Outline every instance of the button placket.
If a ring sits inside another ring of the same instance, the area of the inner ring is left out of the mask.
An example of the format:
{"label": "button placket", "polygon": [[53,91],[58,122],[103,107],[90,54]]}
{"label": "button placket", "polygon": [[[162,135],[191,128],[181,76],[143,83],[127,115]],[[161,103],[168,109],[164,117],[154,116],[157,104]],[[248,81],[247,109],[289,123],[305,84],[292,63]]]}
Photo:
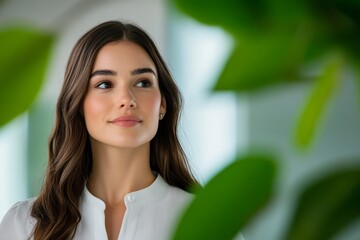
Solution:
{"label": "button placket", "polygon": [[131,194],[127,196],[127,201],[130,203],[134,203],[136,199],[134,195]]}

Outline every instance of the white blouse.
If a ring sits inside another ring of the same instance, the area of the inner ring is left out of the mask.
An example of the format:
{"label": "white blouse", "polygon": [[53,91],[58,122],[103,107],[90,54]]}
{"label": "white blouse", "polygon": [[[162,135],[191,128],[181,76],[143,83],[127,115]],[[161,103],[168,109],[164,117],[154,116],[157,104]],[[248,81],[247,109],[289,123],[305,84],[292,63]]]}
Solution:
{"label": "white blouse", "polygon": [[[126,207],[126,211],[124,216],[118,240],[135,240],[137,239],[142,240],[166,240],[171,238],[172,231],[179,215],[192,198],[192,194],[186,192],[176,187],[168,185],[162,177],[158,175],[155,181],[147,188],[127,194],[124,199]],[[80,212],[82,217],[75,234],[74,239],[79,240],[98,240],[107,239],[104,214],[105,206],[104,202],[91,194],[85,186],[80,203]],[[34,199],[29,200],[16,203],[7,213],[0,224],[0,239],[25,240],[30,236],[33,230],[36,220],[30,216],[31,209]]]}

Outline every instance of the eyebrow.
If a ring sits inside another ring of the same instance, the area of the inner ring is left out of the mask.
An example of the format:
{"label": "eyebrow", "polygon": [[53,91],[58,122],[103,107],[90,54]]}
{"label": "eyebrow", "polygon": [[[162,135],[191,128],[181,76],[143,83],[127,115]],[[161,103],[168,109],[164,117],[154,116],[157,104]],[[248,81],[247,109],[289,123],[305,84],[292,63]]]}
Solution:
{"label": "eyebrow", "polygon": [[93,72],[90,76],[90,78],[94,77],[95,76],[102,75],[107,76],[111,75],[109,76],[116,76],[117,74],[117,72],[110,70],[97,70]]}
{"label": "eyebrow", "polygon": [[[117,76],[117,72],[112,70],[102,69],[104,70],[97,70],[93,72],[90,76],[90,78],[101,75],[104,76]],[[145,73],[151,73],[155,75],[156,77],[156,74],[154,70],[150,68],[139,68],[131,71],[130,72],[131,75],[139,75]]]}
{"label": "eyebrow", "polygon": [[133,75],[137,75],[145,73],[151,73],[155,75],[156,77],[156,74],[154,70],[150,68],[138,68],[140,69],[135,69],[130,72],[132,76]]}

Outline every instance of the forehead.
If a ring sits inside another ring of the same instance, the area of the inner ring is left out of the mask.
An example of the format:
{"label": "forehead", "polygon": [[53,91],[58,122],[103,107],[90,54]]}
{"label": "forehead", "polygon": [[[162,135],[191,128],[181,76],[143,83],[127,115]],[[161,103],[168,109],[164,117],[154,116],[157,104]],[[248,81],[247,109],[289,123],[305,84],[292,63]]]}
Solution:
{"label": "forehead", "polygon": [[106,44],[106,45],[101,48],[96,57],[93,69],[94,70],[101,68],[104,68],[118,70],[126,70],[126,71],[141,67],[149,67],[156,71],[156,67],[153,61],[147,52],[141,47],[137,44],[129,41],[119,41]]}

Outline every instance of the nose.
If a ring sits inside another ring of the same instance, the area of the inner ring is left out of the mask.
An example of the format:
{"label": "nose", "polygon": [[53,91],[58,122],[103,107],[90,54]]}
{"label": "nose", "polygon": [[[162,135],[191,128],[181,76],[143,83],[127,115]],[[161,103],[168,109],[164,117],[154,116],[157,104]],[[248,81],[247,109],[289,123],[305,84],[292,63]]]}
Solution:
{"label": "nose", "polygon": [[131,90],[127,87],[123,87],[118,93],[118,106],[121,108],[136,108],[137,106],[136,100],[134,95]]}

